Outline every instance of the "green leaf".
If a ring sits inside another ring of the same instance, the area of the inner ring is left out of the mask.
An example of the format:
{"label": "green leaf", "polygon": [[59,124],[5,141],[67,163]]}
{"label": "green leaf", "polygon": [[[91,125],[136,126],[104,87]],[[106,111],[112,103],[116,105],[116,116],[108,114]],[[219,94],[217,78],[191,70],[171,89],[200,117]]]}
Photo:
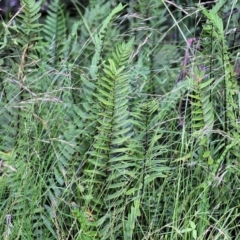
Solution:
{"label": "green leaf", "polygon": [[211,152],[208,150],[204,152],[203,157],[204,158],[208,158],[210,156]]}

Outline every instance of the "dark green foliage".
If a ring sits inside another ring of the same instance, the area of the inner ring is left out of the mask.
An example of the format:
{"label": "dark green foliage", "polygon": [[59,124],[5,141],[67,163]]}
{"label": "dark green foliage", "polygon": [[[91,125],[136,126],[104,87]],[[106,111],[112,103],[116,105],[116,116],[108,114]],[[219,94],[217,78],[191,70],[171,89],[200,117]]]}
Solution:
{"label": "dark green foliage", "polygon": [[[114,1],[90,1],[84,11],[73,1],[78,17],[73,19],[60,0],[52,0],[45,17],[41,17],[41,1],[21,0],[22,9],[7,23],[2,23],[0,50],[0,193],[0,239],[75,239],[79,240],[104,239],[239,239],[239,233],[239,173],[239,86],[236,80],[238,61],[234,60],[237,50],[236,37],[227,37],[238,22],[236,15],[231,13],[231,9],[239,9],[239,3],[231,5],[223,0],[218,2],[209,11],[202,6],[185,8],[178,0],[174,10],[167,1],[148,0],[132,1],[125,6]],[[187,38],[193,38],[194,29],[192,25],[195,14],[201,12],[203,21],[202,28],[195,26],[203,32],[185,51],[185,59],[180,58],[184,53],[180,48],[186,45]],[[181,70],[183,78],[176,77]],[[170,43],[162,44],[170,39]]]}

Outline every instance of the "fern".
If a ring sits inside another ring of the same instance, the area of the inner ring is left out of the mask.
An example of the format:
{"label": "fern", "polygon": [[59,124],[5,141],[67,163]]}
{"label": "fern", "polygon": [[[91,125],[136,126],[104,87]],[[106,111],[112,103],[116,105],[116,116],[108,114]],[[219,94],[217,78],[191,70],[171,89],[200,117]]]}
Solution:
{"label": "fern", "polygon": [[49,6],[48,15],[45,22],[43,30],[45,38],[46,43],[46,53],[48,58],[51,62],[53,67],[54,67],[59,64],[61,60],[60,56],[58,56],[62,51],[63,46],[64,48],[64,43],[66,39],[66,20],[63,11],[63,5],[60,0],[53,0]]}
{"label": "fern", "polygon": [[33,49],[38,49],[38,47],[35,43],[40,40],[41,40],[41,36],[39,36],[39,32],[41,31],[42,24],[38,23],[41,16],[40,9],[41,2],[37,2],[34,0],[22,0],[21,2],[22,10],[21,14],[18,15],[17,20],[19,23],[19,31],[23,32],[22,33],[22,36],[26,36],[23,38],[16,40],[25,48],[28,43],[28,48]]}
{"label": "fern", "polygon": [[[212,12],[208,13],[203,7],[202,9],[204,14],[207,16],[209,20],[213,25],[215,29],[214,33],[220,35],[214,35],[212,36],[222,43],[222,51],[223,59],[222,63],[224,71],[224,84],[226,92],[225,97],[225,101],[224,99],[226,112],[225,119],[225,128],[226,132],[230,134],[231,129],[236,127],[235,123],[236,119],[234,111],[238,107],[236,103],[237,101],[236,97],[237,95],[237,91],[238,87],[234,77],[234,70],[229,58],[228,50],[227,46],[225,42],[224,35],[223,25],[222,21],[217,14],[215,14]],[[209,28],[206,27],[205,31],[209,31]],[[232,131],[235,132],[235,130]]]}
{"label": "fern", "polygon": [[[45,17],[40,14],[44,1],[22,0],[20,9],[9,22],[1,24],[0,67],[0,206],[1,216],[0,235],[1,239],[148,239],[193,239],[238,238],[238,190],[233,188],[239,184],[238,150],[239,144],[238,109],[238,87],[234,80],[232,59],[237,50],[238,30],[234,33],[236,37],[227,42],[232,35],[230,30],[237,27],[239,2],[229,3],[225,0],[218,1],[209,12],[201,7],[203,18],[207,18],[199,43],[200,47],[191,52],[191,64],[184,80],[175,84],[181,52],[178,43],[181,39],[174,29],[180,30],[183,38],[191,37],[197,26],[189,28],[198,9],[186,8],[177,0],[178,11],[171,11],[175,5],[155,0],[130,1],[127,7],[112,1],[92,0],[83,7],[72,1],[78,16],[71,16],[63,1],[57,0],[51,1]],[[179,110],[177,105],[183,94],[189,99],[180,115],[184,123],[179,128]],[[109,14],[114,5],[118,6]],[[169,20],[169,14],[173,17],[173,21]],[[121,13],[126,15],[115,17]]]}
{"label": "fern", "polygon": [[106,34],[107,27],[108,27],[112,19],[116,14],[124,9],[125,8],[121,5],[123,4],[119,4],[109,15],[105,20],[103,24],[98,32],[94,37],[95,51],[95,53],[92,59],[92,64],[90,70],[91,77],[94,79],[96,79],[98,70],[98,65],[100,60],[100,53],[101,55],[104,39],[104,38]]}
{"label": "fern", "polygon": [[[131,52],[133,40],[126,44],[124,42],[116,47],[116,51],[112,53],[112,58],[108,59],[109,64],[104,66],[103,71],[97,83],[96,93],[94,94],[95,102],[95,114],[97,114],[97,134],[95,134],[95,140],[89,154],[84,172],[84,183],[91,186],[86,197],[90,200],[89,204],[94,211],[98,216],[100,208],[101,209],[107,213],[102,217],[106,220],[100,220],[100,222],[113,221],[111,214],[107,209],[115,208],[114,200],[125,192],[127,182],[124,176],[133,174],[130,169],[127,169],[128,164],[124,165],[124,161],[128,161],[128,157],[127,152],[130,151],[129,147],[127,143],[130,138],[130,132],[127,108],[128,106],[128,102],[127,93],[129,93],[129,83],[126,81],[128,76],[125,69]],[[105,229],[100,235],[107,237],[111,233]],[[108,208],[104,210],[103,201]],[[115,225],[119,223],[111,223]],[[102,196],[98,194],[105,194]],[[115,234],[118,235],[117,231]]]}

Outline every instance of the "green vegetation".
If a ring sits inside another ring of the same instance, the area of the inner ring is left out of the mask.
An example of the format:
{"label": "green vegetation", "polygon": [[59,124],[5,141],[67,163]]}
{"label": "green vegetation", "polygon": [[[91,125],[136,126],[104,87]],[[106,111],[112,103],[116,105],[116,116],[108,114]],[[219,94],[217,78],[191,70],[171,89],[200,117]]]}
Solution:
{"label": "green vegetation", "polygon": [[182,6],[178,0],[173,7],[169,1],[149,0],[130,1],[127,6],[116,1],[90,0],[85,9],[74,1],[75,13],[74,17],[60,0],[53,0],[47,11],[47,16],[41,16],[41,5],[46,1],[21,0],[22,9],[1,25],[0,64],[0,239],[6,240],[27,239],[58,240],[122,239],[145,240],[240,239],[240,127],[239,123],[240,95],[238,80],[240,70],[238,58],[240,3],[236,1],[218,0],[210,9],[190,1],[188,6]]}

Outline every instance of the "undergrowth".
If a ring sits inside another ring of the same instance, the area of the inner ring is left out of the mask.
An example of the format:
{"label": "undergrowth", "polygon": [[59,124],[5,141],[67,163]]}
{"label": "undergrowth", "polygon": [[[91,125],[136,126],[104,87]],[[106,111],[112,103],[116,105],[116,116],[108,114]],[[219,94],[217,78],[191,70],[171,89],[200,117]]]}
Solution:
{"label": "undergrowth", "polygon": [[150,0],[130,1],[127,6],[115,1],[91,0],[84,9],[76,1],[72,1],[77,16],[73,17],[62,1],[52,0],[47,11],[47,16],[41,16],[41,6],[46,1],[22,0],[20,9],[7,23],[2,19],[0,50],[0,158],[0,238],[5,240],[28,239],[75,239],[79,240],[102,239],[236,239],[240,239],[239,182],[240,177],[239,158],[240,135],[239,122],[239,79],[240,73],[238,53],[240,3],[220,0],[209,8],[191,1],[187,7],[179,2]]}

